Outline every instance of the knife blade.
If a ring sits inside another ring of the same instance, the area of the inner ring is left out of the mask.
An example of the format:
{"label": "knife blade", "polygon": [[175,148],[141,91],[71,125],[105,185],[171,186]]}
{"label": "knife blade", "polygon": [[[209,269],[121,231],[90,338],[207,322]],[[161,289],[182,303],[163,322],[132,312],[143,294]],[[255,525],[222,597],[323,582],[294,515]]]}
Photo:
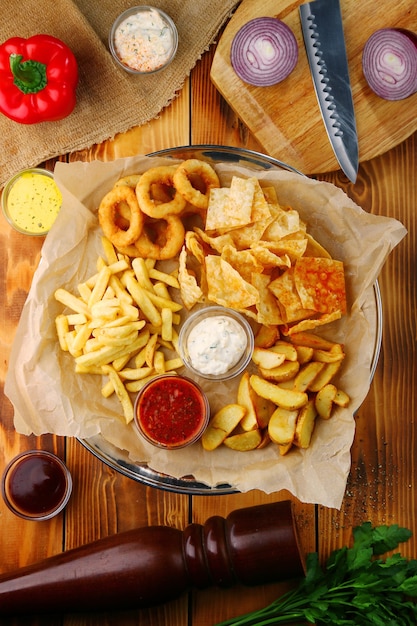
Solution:
{"label": "knife blade", "polygon": [[311,2],[300,5],[299,10],[304,41],[314,86],[320,109],[328,136],[339,165],[350,180],[355,183],[357,175],[359,162],[359,155],[355,115],[348,65],[340,4],[339,0],[314,0]]}

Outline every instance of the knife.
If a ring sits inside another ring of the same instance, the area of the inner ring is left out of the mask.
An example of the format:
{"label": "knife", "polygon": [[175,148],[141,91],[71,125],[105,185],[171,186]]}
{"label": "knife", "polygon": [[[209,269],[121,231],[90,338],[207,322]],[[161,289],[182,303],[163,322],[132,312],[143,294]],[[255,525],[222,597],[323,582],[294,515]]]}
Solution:
{"label": "knife", "polygon": [[315,90],[321,112],[328,136],[339,165],[350,180],[355,183],[357,175],[359,162],[358,153],[358,142],[353,101],[349,75],[340,4],[338,0],[315,0],[311,2],[300,5],[299,9],[304,41]]}

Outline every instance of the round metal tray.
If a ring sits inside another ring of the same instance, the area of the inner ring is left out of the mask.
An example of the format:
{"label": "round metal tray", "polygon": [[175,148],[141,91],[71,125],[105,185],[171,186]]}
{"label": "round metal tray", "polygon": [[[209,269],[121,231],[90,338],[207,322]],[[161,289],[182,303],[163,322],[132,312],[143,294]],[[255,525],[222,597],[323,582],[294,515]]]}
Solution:
{"label": "round metal tray", "polygon": [[[146,485],[172,492],[193,495],[224,495],[238,492],[233,487],[225,483],[213,487],[196,481],[191,475],[177,478],[154,471],[146,464],[132,463],[126,451],[117,448],[107,441],[100,434],[87,439],[79,439],[80,443],[95,456],[110,467],[123,475]],[[298,170],[276,159],[254,151],[239,148],[211,145],[198,145],[172,148],[152,153],[147,156],[164,156],[179,159],[195,158],[211,162],[228,162],[259,170],[274,168],[284,169],[302,175]],[[382,338],[382,303],[378,282],[375,282],[369,301],[365,302],[364,313],[375,329],[374,350],[370,370],[370,380],[372,380],[378,363]]]}

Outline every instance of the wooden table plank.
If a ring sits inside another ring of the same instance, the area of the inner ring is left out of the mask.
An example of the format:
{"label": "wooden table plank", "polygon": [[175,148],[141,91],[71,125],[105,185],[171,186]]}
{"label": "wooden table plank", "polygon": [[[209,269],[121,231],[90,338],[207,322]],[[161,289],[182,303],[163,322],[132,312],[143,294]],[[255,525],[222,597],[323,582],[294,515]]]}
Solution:
{"label": "wooden table plank", "polygon": [[375,524],[388,524],[397,523],[413,530],[413,538],[402,547],[403,554],[415,557],[417,550],[417,520],[415,447],[416,437],[416,352],[417,268],[416,264],[417,194],[415,179],[417,156],[417,133],[389,152],[361,166],[358,181],[354,188],[350,186],[348,193],[366,210],[398,219],[408,228],[408,235],[390,255],[381,273],[379,280],[383,305],[383,339],[381,357],[369,395],[358,413],[356,438],[352,449],[352,467],[341,512],[323,509],[319,513],[320,549],[323,555],[349,541],[352,527],[368,519]]}
{"label": "wooden table plank", "polygon": [[[374,523],[399,523],[413,529],[415,538],[405,546],[404,553],[415,556],[417,536],[415,485],[417,474],[414,457],[416,394],[415,388],[416,292],[416,186],[417,136],[414,135],[394,150],[361,166],[357,183],[353,186],[340,171],[318,176],[340,187],[367,211],[400,219],[409,228],[409,235],[391,255],[382,271],[380,282],[384,308],[384,334],[382,355],[369,395],[358,413],[356,438],[352,450],[352,469],[341,511],[302,504],[293,498],[303,549],[308,552],[319,547],[322,558],[349,540],[352,526],[368,518]],[[20,450],[35,447],[54,451],[66,459],[74,477],[74,493],[64,516],[40,524],[18,520],[0,501],[0,517],[3,531],[0,535],[0,571],[7,571],[56,553],[137,526],[161,523],[183,529],[191,519],[201,524],[212,515],[225,515],[237,508],[289,498],[285,492],[267,495],[259,491],[227,496],[192,497],[168,493],[144,486],[118,474],[95,458],[76,441],[49,436],[27,438],[14,433],[11,403],[0,393],[0,458],[1,468]],[[259,145],[226,104],[207,78],[213,54],[213,49],[200,60],[180,95],[159,119],[103,144],[68,156],[69,161],[100,159],[107,160],[179,145],[211,143],[261,150]],[[210,626],[227,617],[262,606],[280,594],[287,585],[269,585],[260,588],[198,591],[163,606],[141,611],[120,612],[115,615],[69,615],[64,618],[11,620],[10,626],[108,626],[116,624],[120,626]],[[26,237],[11,230],[0,216],[1,279],[0,284],[0,342],[3,357],[0,367],[0,383],[3,388],[12,341],[33,273],[39,261],[42,239]]]}

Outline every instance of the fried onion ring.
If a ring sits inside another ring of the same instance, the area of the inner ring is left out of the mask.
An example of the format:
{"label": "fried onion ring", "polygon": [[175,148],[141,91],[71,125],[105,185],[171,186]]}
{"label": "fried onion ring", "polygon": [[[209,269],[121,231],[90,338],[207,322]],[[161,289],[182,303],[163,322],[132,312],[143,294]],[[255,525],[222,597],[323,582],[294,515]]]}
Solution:
{"label": "fried onion ring", "polygon": [[[220,181],[216,172],[208,163],[197,159],[189,159],[182,162],[177,168],[174,174],[173,180],[175,186],[184,198],[191,204],[199,209],[207,209],[209,198],[210,189],[220,187]],[[197,188],[197,184],[196,179],[204,188],[203,192]]]}
{"label": "fried onion ring", "polygon": [[[100,204],[98,212],[99,221],[104,234],[116,247],[123,247],[131,245],[138,239],[142,232],[144,219],[143,215],[139,207],[135,192],[132,188],[126,185],[122,185],[114,188],[104,196]],[[120,218],[123,213],[123,220],[126,220],[126,205],[129,211],[129,222],[128,226],[125,230],[121,224]],[[119,213],[119,205],[123,209]]]}
{"label": "fried onion ring", "polygon": [[[164,219],[169,215],[178,215],[185,209],[186,201],[176,188],[175,188],[173,178],[176,170],[176,166],[157,166],[146,171],[141,177],[136,187],[136,193],[138,202],[141,210],[150,217],[157,219]],[[167,188],[173,188],[173,198],[165,202],[161,202],[153,196],[153,186],[157,184],[159,190],[161,185]]]}
{"label": "fried onion ring", "polygon": [[164,260],[174,258],[179,252],[184,242],[185,232],[184,226],[179,216],[173,215],[168,215],[161,219],[145,219],[143,230],[139,238],[135,243],[140,257],[158,260]]}

